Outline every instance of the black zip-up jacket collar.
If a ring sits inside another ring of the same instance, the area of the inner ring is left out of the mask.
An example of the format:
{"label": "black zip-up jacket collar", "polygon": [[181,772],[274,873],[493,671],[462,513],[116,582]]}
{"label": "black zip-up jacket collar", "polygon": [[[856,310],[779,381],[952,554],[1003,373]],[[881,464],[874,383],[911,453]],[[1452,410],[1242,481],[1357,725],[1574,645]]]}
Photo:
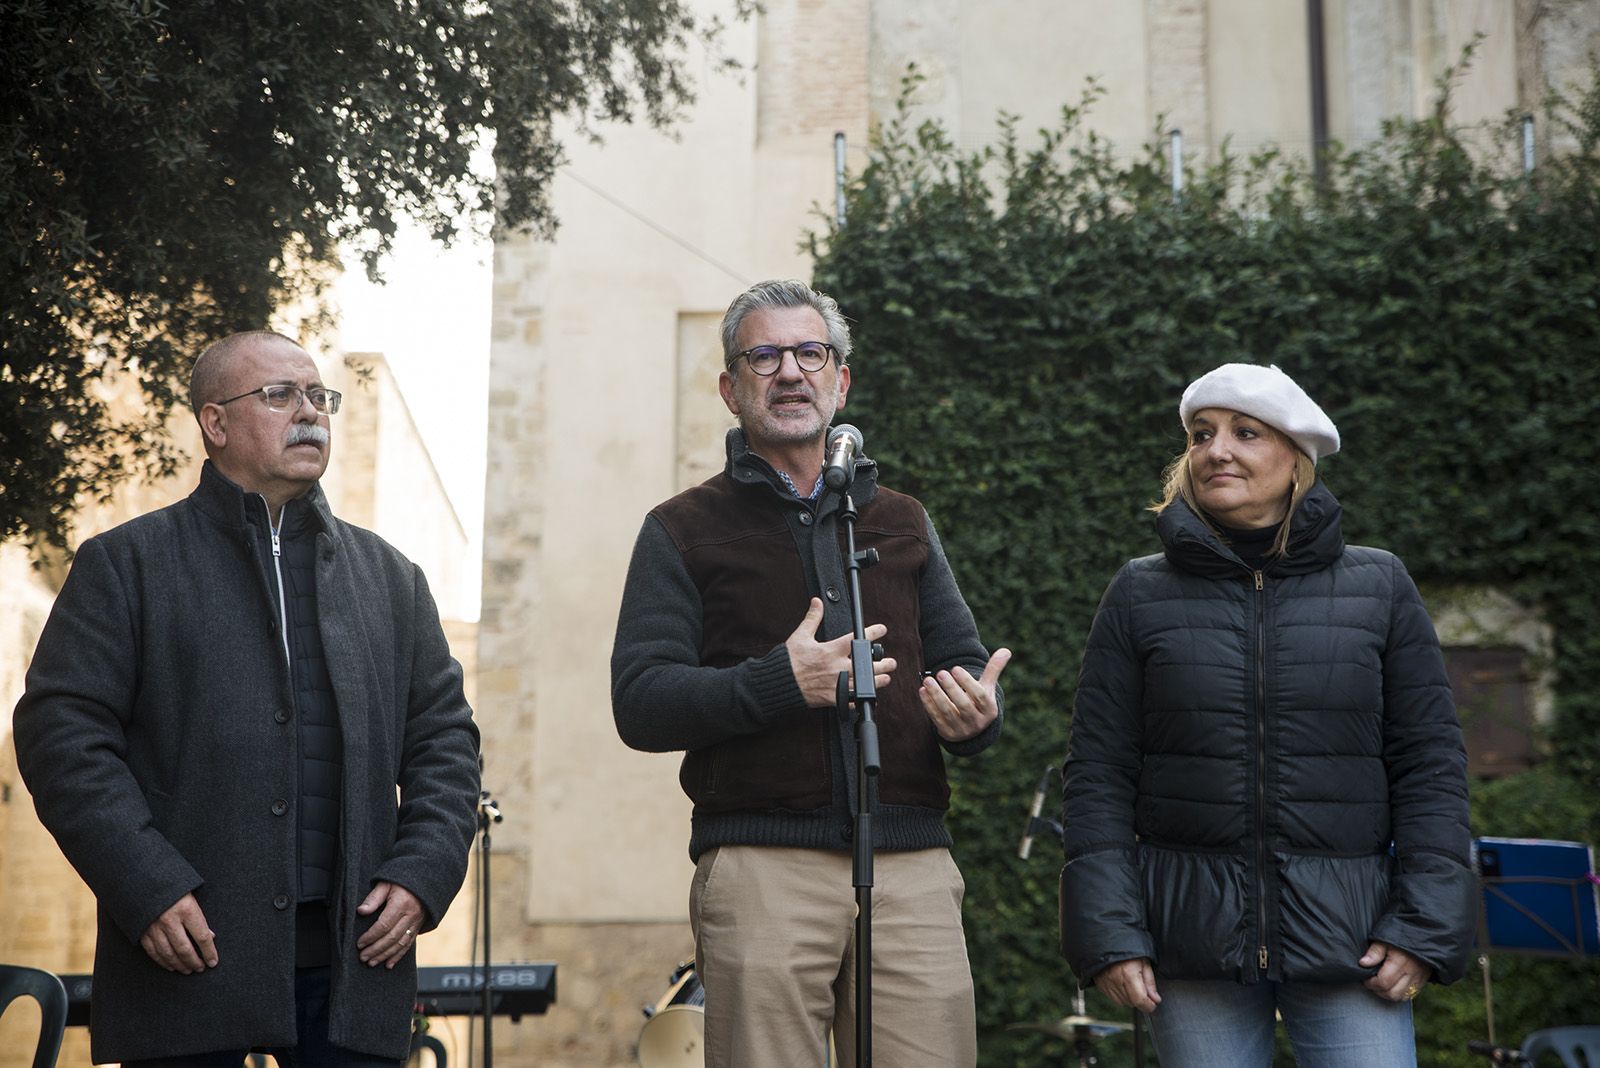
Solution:
{"label": "black zip-up jacket collar", "polygon": [[[212,461],[208,460],[202,464],[199,483],[189,497],[203,514],[224,528],[241,535],[252,528],[265,529],[267,513],[260,503],[265,500],[260,494],[247,491],[221,472]],[[325,495],[318,483],[314,483],[304,494],[288,503],[298,512],[303,508],[308,514],[302,519],[297,517],[296,522],[307,522],[316,533],[326,533],[335,547],[339,541],[339,534]],[[290,520],[290,511],[287,505],[282,523]]]}
{"label": "black zip-up jacket collar", "polygon": [[[1287,555],[1271,561],[1265,569],[1267,575],[1281,576],[1306,574],[1323,569],[1338,559],[1345,546],[1341,525],[1341,506],[1329,489],[1319,481],[1303,498],[1290,521],[1290,535]],[[1156,526],[1167,560],[1180,569],[1203,577],[1218,578],[1238,577],[1241,569],[1252,570],[1179,498],[1156,518]]]}

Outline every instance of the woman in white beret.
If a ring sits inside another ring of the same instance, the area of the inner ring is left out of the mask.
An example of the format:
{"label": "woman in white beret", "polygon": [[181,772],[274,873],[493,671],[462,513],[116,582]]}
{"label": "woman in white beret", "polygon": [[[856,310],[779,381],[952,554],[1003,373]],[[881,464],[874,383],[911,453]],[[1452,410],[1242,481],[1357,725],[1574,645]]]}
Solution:
{"label": "woman in white beret", "polygon": [[1130,561],[1113,578],[1096,613],[1082,665],[1063,784],[1067,861],[1062,876],[1062,946],[1077,977],[1146,1015],[1163,1068],[1270,1066],[1275,1015],[1281,1015],[1301,1068],[1415,1065],[1411,1001],[1431,982],[1452,982],[1464,973],[1472,941],[1475,880],[1470,868],[1465,753],[1437,639],[1413,581],[1397,556],[1343,542],[1338,501],[1316,477],[1317,460],[1340,449],[1333,421],[1278,368],[1235,363],[1218,367],[1189,385],[1178,408],[1189,445],[1168,467],[1156,525],[1164,552]]}

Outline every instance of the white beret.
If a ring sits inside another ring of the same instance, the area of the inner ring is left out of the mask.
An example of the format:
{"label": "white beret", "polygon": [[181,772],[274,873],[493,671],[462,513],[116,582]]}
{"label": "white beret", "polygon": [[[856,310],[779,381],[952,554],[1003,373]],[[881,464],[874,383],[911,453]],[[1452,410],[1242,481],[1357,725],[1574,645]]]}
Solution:
{"label": "white beret", "polygon": [[1333,422],[1293,379],[1275,366],[1229,363],[1218,367],[1192,382],[1184,391],[1179,408],[1180,419],[1187,433],[1194,413],[1207,408],[1228,409],[1252,416],[1284,433],[1315,462],[1321,457],[1337,453],[1340,447],[1339,433]]}

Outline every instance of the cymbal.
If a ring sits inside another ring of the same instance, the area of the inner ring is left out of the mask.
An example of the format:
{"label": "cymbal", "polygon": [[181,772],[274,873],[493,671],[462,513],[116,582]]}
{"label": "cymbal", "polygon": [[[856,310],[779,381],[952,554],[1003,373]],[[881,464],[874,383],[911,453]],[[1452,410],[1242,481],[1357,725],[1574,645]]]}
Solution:
{"label": "cymbal", "polygon": [[1090,1038],[1097,1039],[1113,1034],[1131,1030],[1131,1024],[1099,1020],[1081,1015],[1069,1015],[1053,1021],[1015,1023],[1008,1025],[1007,1030],[1026,1030],[1043,1032],[1065,1040],[1075,1040],[1086,1033]]}

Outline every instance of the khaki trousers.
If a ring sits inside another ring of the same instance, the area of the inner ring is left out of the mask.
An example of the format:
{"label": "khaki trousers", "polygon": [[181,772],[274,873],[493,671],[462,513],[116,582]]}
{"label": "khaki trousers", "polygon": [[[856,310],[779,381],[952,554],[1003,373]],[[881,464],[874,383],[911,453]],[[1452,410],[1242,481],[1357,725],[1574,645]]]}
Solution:
{"label": "khaki trousers", "polygon": [[[819,1068],[827,1062],[829,1029],[834,1032],[839,1067],[855,1068],[855,895],[850,854],[808,849],[732,846],[708,850],[699,859],[690,892],[690,916],[696,940],[696,969],[705,993],[705,1061],[707,1068]],[[872,1054],[876,1068],[972,1068],[976,1061],[976,1032],[973,988],[960,915],[965,883],[947,849],[875,854],[873,898]]]}

